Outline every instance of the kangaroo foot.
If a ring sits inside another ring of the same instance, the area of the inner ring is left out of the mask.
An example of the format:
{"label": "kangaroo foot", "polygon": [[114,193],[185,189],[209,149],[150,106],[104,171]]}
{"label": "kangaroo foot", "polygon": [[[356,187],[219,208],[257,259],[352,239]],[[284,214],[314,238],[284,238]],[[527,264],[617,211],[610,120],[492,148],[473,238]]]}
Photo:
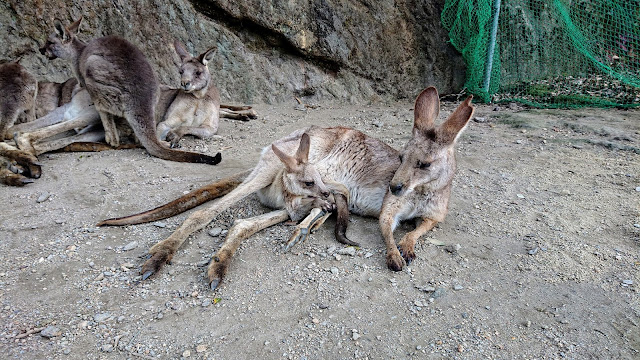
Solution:
{"label": "kangaroo foot", "polygon": [[180,138],[181,138],[179,134],[172,130],[170,130],[167,134],[166,139],[168,142],[170,147],[173,148],[179,148],[180,146],[179,142]]}
{"label": "kangaroo foot", "polygon": [[36,151],[32,144],[31,138],[25,133],[15,132],[13,135],[13,139],[16,144],[17,148],[21,150],[28,153],[35,155]]}
{"label": "kangaroo foot", "polygon": [[396,251],[389,251],[386,258],[387,267],[391,270],[396,271],[401,271],[405,264],[405,261],[398,250],[394,249]]}
{"label": "kangaroo foot", "polygon": [[34,180],[27,178],[8,169],[0,169],[0,183],[10,186],[20,187],[30,183],[34,183]]}
{"label": "kangaroo foot", "polygon": [[145,280],[158,271],[165,263],[170,263],[172,256],[169,252],[163,251],[158,251],[151,255],[151,256],[144,264],[141,270],[142,276],[142,280]]}
{"label": "kangaroo foot", "polygon": [[36,179],[41,177],[41,165],[35,155],[25,151],[12,148],[14,149],[3,149],[3,154],[5,158],[9,160],[7,167],[11,172],[27,177]]}
{"label": "kangaroo foot", "polygon": [[286,244],[284,250],[286,252],[292,247],[297,244],[305,241],[310,233],[318,228],[324,221],[327,217],[327,213],[323,210],[317,209],[319,208],[314,208],[311,212],[296,228]]}
{"label": "kangaroo foot", "polygon": [[410,264],[416,257],[414,247],[414,245],[409,243],[408,241],[401,241],[398,245],[398,249],[403,258],[405,259],[407,264]]}
{"label": "kangaroo foot", "polygon": [[207,273],[210,288],[212,291],[216,289],[226,274],[230,260],[230,257],[226,257],[221,255],[216,254],[212,259],[211,263],[209,265]]}

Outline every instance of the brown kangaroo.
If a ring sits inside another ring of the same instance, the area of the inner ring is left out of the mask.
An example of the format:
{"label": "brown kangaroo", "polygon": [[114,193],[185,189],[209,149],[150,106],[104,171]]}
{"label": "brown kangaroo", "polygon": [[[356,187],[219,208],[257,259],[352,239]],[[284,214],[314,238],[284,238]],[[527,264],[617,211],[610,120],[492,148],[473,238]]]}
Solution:
{"label": "brown kangaroo", "polygon": [[[308,163],[313,164],[325,184],[334,184],[347,190],[349,211],[361,215],[378,217],[387,248],[387,264],[390,269],[397,271],[401,270],[406,261],[411,261],[415,256],[414,250],[415,240],[444,218],[447,212],[451,183],[455,170],[454,143],[471,118],[474,109],[471,103],[472,96],[464,101],[442,125],[436,127],[435,123],[439,110],[439,98],[435,88],[431,87],[424,90],[416,100],[412,138],[402,153],[379,141],[356,130],[342,127],[332,128],[313,127],[296,131],[274,143],[288,153],[292,153],[292,146],[305,132],[310,138],[310,149]],[[272,184],[279,169],[271,152],[264,151],[257,165],[241,184],[213,204],[192,214],[172,235],[150,248],[151,259],[142,267],[145,277],[158,270],[163,263],[171,260],[175,252],[190,234],[204,227],[219,213],[246,196]],[[228,239],[214,257],[209,267],[208,276],[212,288],[216,287],[224,275],[230,259],[244,237],[234,234],[235,238]],[[229,180],[224,180],[206,187],[209,196],[199,197],[197,202],[188,202],[203,193],[197,190],[180,198],[172,203],[175,209],[186,210],[187,204],[195,206],[220,195],[211,190],[215,184],[223,184]],[[401,255],[395,244],[392,233],[399,221],[420,217],[424,222],[400,241]],[[114,224],[121,225],[140,220],[150,221],[156,217],[173,214],[172,210],[162,206],[149,212],[119,219]],[[275,216],[257,220],[245,228],[266,227],[284,220],[274,212]],[[108,220],[100,224],[113,224]]]}
{"label": "brown kangaroo", "polygon": [[172,149],[156,137],[155,109],[159,94],[159,86],[155,73],[144,55],[138,48],[124,39],[116,36],[105,36],[85,43],[76,38],[82,18],[67,27],[63,27],[59,21],[55,21],[55,31],[49,36],[45,45],[39,50],[50,59],[60,58],[70,61],[74,73],[81,87],[87,90],[100,116],[104,129],[106,143],[117,148],[120,142],[115,123],[115,117],[124,117],[142,145],[151,155],[165,159],[174,161],[216,164],[221,160],[221,155],[211,156]]}

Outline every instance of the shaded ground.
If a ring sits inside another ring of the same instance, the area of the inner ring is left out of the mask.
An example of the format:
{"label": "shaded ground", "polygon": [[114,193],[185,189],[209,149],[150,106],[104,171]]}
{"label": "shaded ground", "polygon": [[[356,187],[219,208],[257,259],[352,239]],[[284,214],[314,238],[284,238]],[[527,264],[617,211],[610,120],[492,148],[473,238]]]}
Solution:
{"label": "shaded ground", "polygon": [[[42,157],[44,177],[23,189],[0,187],[5,209],[0,216],[0,350],[7,358],[58,359],[180,358],[211,359],[316,359],[499,358],[503,359],[566,358],[632,359],[640,357],[640,275],[640,112],[618,110],[518,111],[481,106],[458,146],[459,168],[448,219],[420,240],[416,249],[418,259],[401,273],[386,270],[383,244],[376,220],[354,216],[348,234],[362,245],[352,257],[332,237],[332,221],[305,243],[284,254],[281,248],[292,228],[278,225],[249,238],[240,249],[222,286],[214,293],[208,291],[203,266],[224,238],[207,233],[228,229],[233,218],[252,216],[266,211],[253,196],[223,214],[185,243],[172,264],[146,282],[139,282],[139,268],[147,248],[172,233],[186,214],[159,223],[116,228],[94,228],[98,220],[148,209],[213,180],[250,167],[270,141],[307,125],[351,125],[400,148],[408,139],[413,121],[410,102],[389,106],[326,106],[301,112],[291,106],[257,106],[261,119],[247,123],[223,120],[217,141],[183,140],[183,147],[211,153],[223,149],[223,162],[218,166],[174,163],[150,157],[141,150],[53,154]],[[55,336],[49,339],[38,333],[16,340],[24,331],[48,326]],[[397,231],[397,238],[412,227],[408,224]],[[449,113],[454,105],[446,103],[443,112]]]}

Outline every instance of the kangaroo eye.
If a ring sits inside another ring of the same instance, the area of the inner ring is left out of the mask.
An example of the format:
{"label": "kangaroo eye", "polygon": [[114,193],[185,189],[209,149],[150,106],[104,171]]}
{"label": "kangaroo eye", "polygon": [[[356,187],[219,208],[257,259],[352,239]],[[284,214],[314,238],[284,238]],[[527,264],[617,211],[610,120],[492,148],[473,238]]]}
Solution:
{"label": "kangaroo eye", "polygon": [[431,165],[431,163],[429,162],[424,162],[418,161],[417,163],[417,167],[421,169],[425,169],[430,167]]}
{"label": "kangaroo eye", "polygon": [[201,71],[197,71],[196,74],[196,76],[199,76],[203,73]]}
{"label": "kangaroo eye", "polygon": [[183,69],[180,69],[179,72],[181,75],[185,72],[184,71]]}
{"label": "kangaroo eye", "polygon": [[304,181],[304,185],[307,187],[311,187],[315,184],[314,181]]}

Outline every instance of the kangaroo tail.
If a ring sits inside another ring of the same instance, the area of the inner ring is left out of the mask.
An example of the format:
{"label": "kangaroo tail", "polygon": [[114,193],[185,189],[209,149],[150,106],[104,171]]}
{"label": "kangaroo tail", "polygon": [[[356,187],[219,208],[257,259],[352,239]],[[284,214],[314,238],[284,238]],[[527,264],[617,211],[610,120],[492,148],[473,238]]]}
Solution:
{"label": "kangaroo tail", "polygon": [[98,223],[97,226],[118,226],[139,224],[163,219],[174,216],[198,206],[206,202],[225,195],[237,187],[251,171],[246,171],[213,183],[208,184],[176,199],[170,202],[147,211],[128,216],[104,220]]}
{"label": "kangaroo tail", "polygon": [[153,142],[152,143],[142,144],[150,154],[156,157],[171,161],[195,163],[202,163],[212,165],[218,164],[221,160],[221,155],[219,152],[214,156],[193,152],[177,150],[166,147],[159,143]]}

